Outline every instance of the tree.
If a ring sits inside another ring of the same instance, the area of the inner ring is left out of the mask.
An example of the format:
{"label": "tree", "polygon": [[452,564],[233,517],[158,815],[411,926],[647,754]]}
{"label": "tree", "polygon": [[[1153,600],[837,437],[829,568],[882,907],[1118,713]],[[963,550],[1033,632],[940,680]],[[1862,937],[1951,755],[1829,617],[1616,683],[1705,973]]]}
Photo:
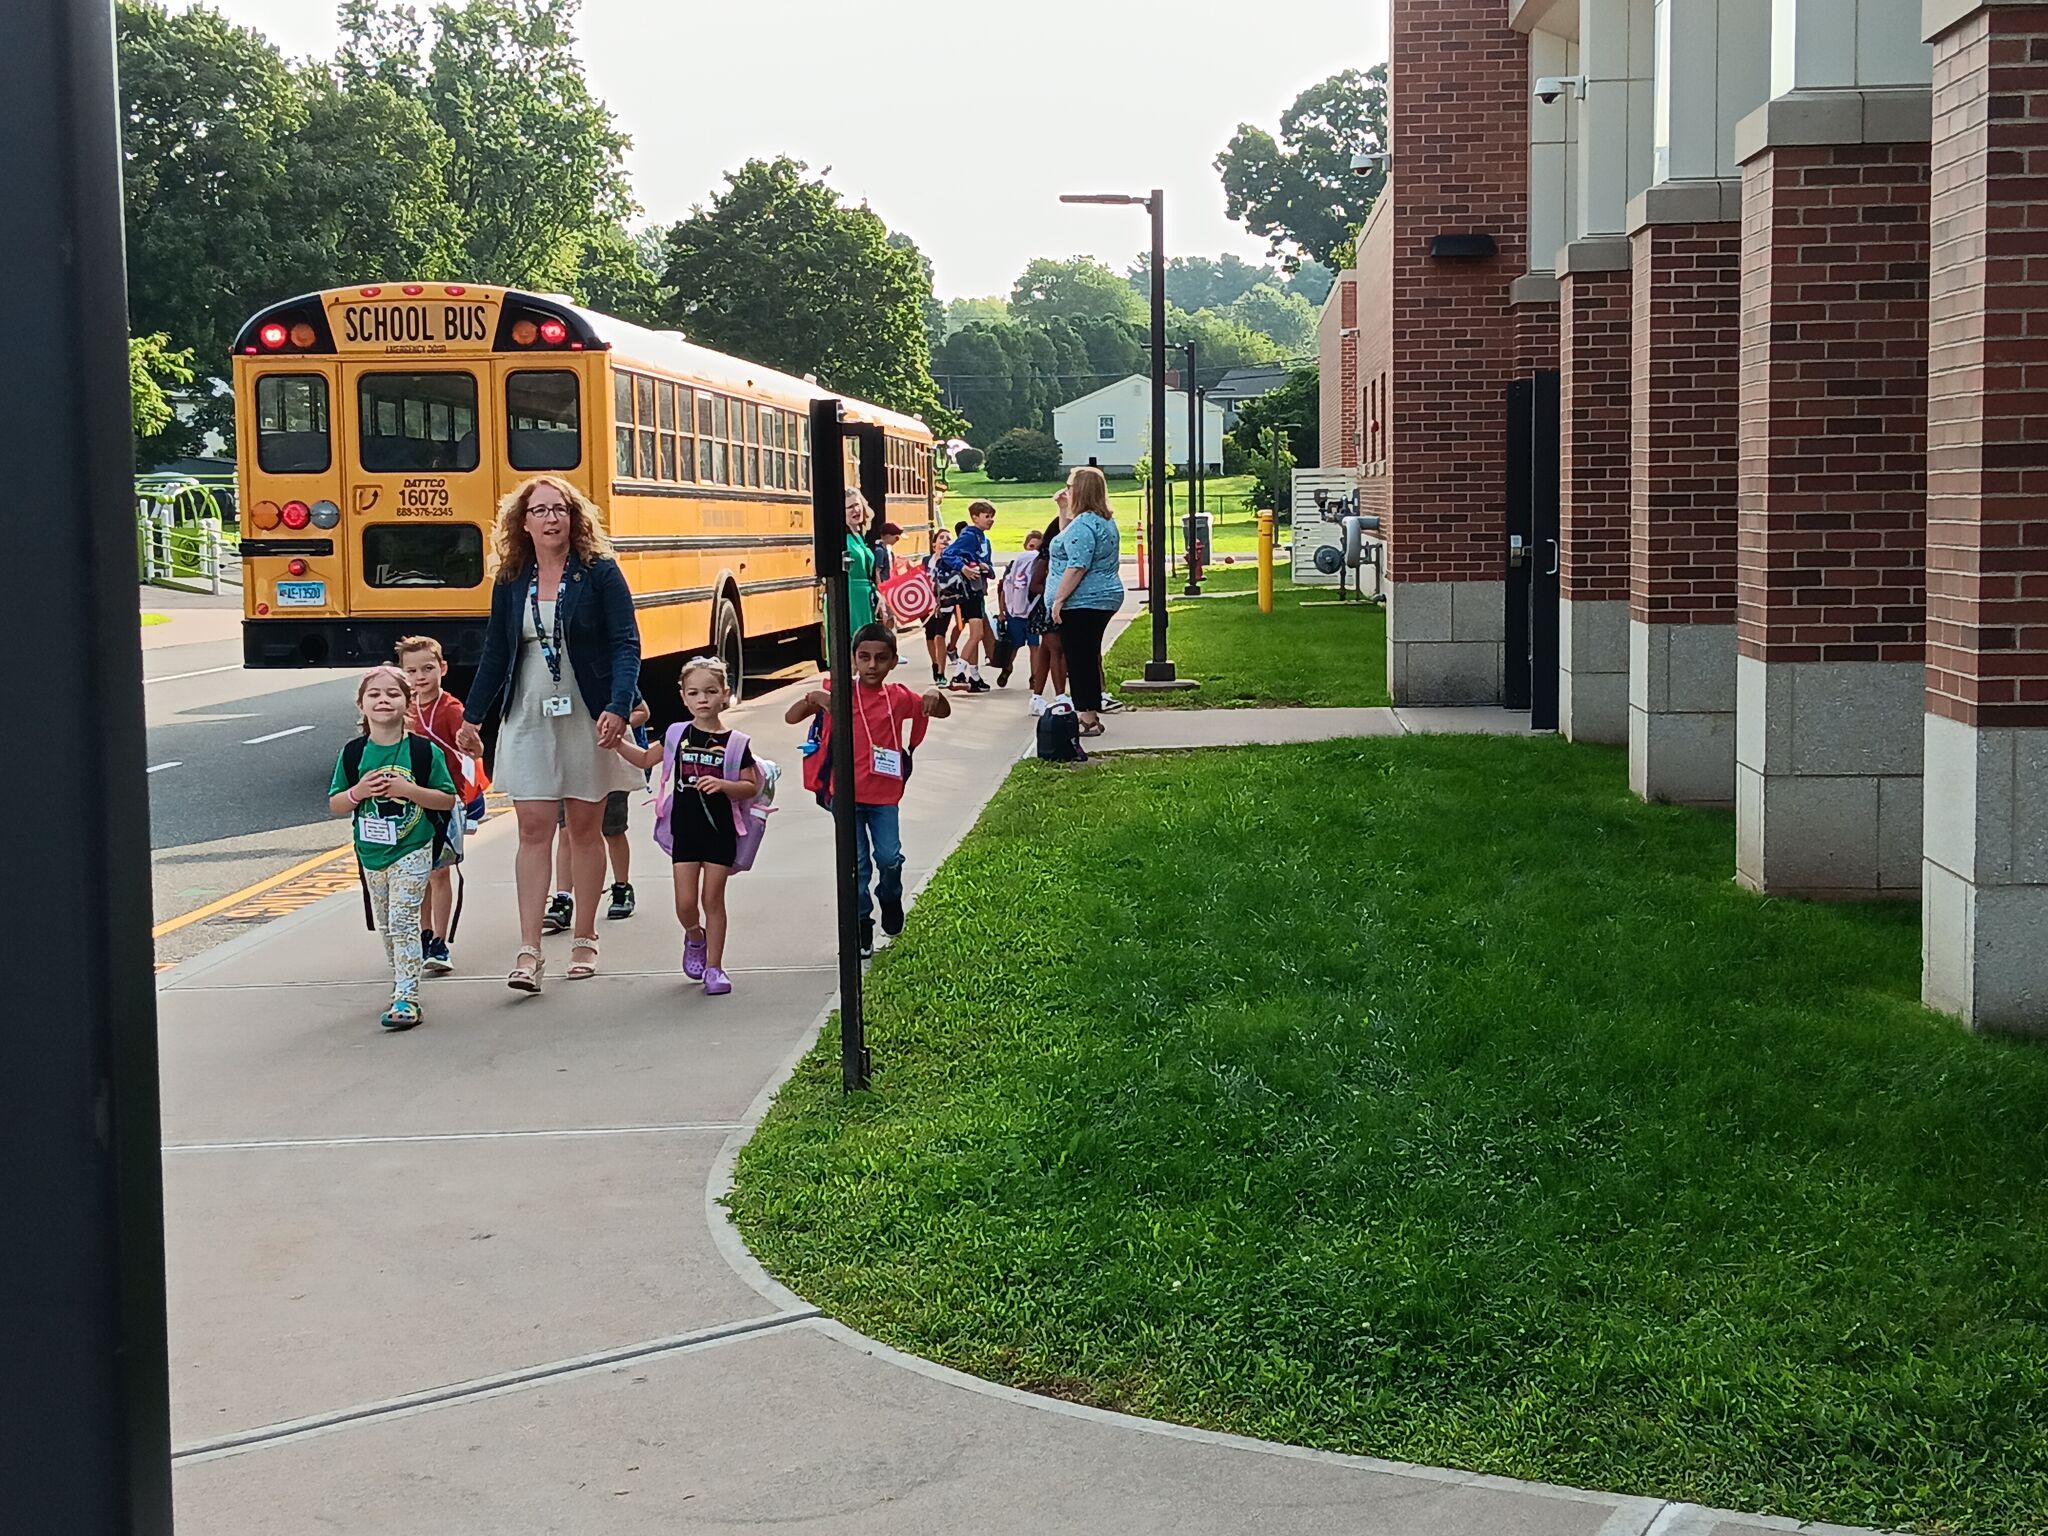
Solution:
{"label": "tree", "polygon": [[[1250,264],[1231,252],[1214,261],[1205,257],[1173,257],[1167,262],[1167,296],[1170,302],[1188,311],[1204,308],[1224,308],[1260,284],[1276,281],[1280,275],[1272,266]],[[1128,281],[1141,298],[1150,301],[1150,252],[1141,253],[1128,273]]]}
{"label": "tree", "polygon": [[931,289],[912,253],[892,247],[883,221],[868,208],[849,206],[800,162],[780,156],[773,161],[751,160],[728,175],[725,191],[669,229],[664,279],[671,292],[665,320],[695,340],[794,373],[815,372],[826,386],[922,417],[939,436],[951,435],[959,419],[941,406],[932,378],[923,304]]}
{"label": "tree", "polygon": [[1268,428],[1257,445],[1247,453],[1247,465],[1254,479],[1246,497],[1247,506],[1253,510],[1270,509],[1283,514],[1291,504],[1292,475],[1296,462],[1283,429]]}
{"label": "tree", "polygon": [[969,324],[976,322],[994,324],[1006,322],[1009,318],[1009,306],[1006,298],[998,296],[960,298],[950,301],[945,307],[945,323],[941,338],[954,334]]}
{"label": "tree", "polygon": [[1282,385],[1264,395],[1240,401],[1236,431],[1241,444],[1261,444],[1271,428],[1283,429],[1300,465],[1319,465],[1320,394],[1318,369],[1313,365],[1292,371]]}
{"label": "tree", "polygon": [[659,328],[671,297],[656,263],[661,248],[627,232],[624,227],[613,223],[586,240],[571,291],[586,306],[650,328]]}
{"label": "tree", "polygon": [[1017,328],[1009,325],[975,322],[945,338],[933,354],[932,370],[949,406],[962,414],[968,424],[963,435],[984,448],[1013,427],[1030,424],[1025,400],[1028,392],[1020,391],[1014,349],[1006,344],[1006,336]]}
{"label": "tree", "polygon": [[188,456],[195,444],[190,433],[171,433],[177,421],[172,395],[182,387],[191,385],[195,378],[192,349],[172,349],[169,337],[163,331],[130,337],[129,344],[132,430],[137,441],[137,466]]}
{"label": "tree", "polygon": [[1345,70],[1302,92],[1281,116],[1278,136],[1244,122],[1215,161],[1226,191],[1226,213],[1269,241],[1269,249],[1292,272],[1305,256],[1335,268],[1336,254],[1365,220],[1385,183],[1384,160],[1364,177],[1351,172],[1354,153],[1385,148],[1387,66],[1383,63],[1364,73]]}
{"label": "tree", "polygon": [[985,455],[981,449],[969,446],[959,449],[954,456],[954,465],[964,473],[971,473],[981,469],[985,460]]}
{"label": "tree", "polygon": [[1248,329],[1231,315],[1208,309],[1191,314],[1169,307],[1167,332],[1169,343],[1196,342],[1198,368],[1209,378],[1229,368],[1276,361],[1282,354],[1279,346],[1267,337]]}
{"label": "tree", "polygon": [[1057,477],[1062,464],[1062,449],[1057,439],[1044,432],[1018,428],[1007,432],[989,448],[984,465],[990,479],[1023,482],[1048,481]]}
{"label": "tree", "polygon": [[1314,351],[1318,314],[1305,299],[1267,284],[1261,284],[1240,296],[1224,313],[1247,329],[1271,339],[1283,354],[1304,354]]}
{"label": "tree", "polygon": [[900,231],[893,231],[887,237],[890,247],[909,254],[917,264],[922,278],[924,293],[920,306],[927,335],[927,347],[936,346],[946,334],[946,305],[936,297],[933,291],[935,272],[932,262],[910,236]]}
{"label": "tree", "polygon": [[1032,260],[1014,283],[1009,302],[1010,318],[1021,323],[1042,322],[1056,317],[1065,319],[1106,318],[1144,323],[1145,307],[1127,282],[1094,258],[1078,256],[1063,260],[1042,257]]}
{"label": "tree", "polygon": [[1288,276],[1282,286],[1284,291],[1299,295],[1313,307],[1319,309],[1327,299],[1335,279],[1335,274],[1331,268],[1311,259],[1303,259],[1295,272]]}

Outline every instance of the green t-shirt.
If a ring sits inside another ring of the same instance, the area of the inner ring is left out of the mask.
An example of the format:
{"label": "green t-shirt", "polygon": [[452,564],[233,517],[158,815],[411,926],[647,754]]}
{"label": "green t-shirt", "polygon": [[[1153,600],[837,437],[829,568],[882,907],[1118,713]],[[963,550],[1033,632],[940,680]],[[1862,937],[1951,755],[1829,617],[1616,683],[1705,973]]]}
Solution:
{"label": "green t-shirt", "polygon": [[[425,812],[411,800],[367,799],[356,810],[352,823],[356,854],[365,868],[384,869],[415,849],[432,847],[433,827]],[[403,738],[391,747],[365,740],[357,781],[349,780],[343,754],[338,754],[330,788],[330,796],[343,792],[381,768],[393,768],[406,782],[413,782],[411,738]],[[453,794],[457,791],[440,748],[428,744],[432,764],[427,787]],[[392,841],[365,839],[364,822],[375,819],[392,828]]]}

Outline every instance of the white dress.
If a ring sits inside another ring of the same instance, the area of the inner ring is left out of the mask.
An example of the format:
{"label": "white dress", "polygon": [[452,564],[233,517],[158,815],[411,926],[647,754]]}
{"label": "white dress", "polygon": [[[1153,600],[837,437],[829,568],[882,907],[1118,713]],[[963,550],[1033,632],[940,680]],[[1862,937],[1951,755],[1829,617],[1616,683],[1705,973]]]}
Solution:
{"label": "white dress", "polygon": [[[528,604],[522,620],[520,653],[514,658],[511,697],[499,730],[493,785],[515,801],[571,799],[585,801],[603,800],[610,791],[638,789],[644,784],[644,775],[614,752],[598,747],[596,721],[590,716],[576,682],[564,634],[559,688],[551,677]],[[543,700],[556,693],[572,699],[572,710],[565,716],[548,716],[543,711]],[[555,603],[541,602],[541,621],[552,635]]]}

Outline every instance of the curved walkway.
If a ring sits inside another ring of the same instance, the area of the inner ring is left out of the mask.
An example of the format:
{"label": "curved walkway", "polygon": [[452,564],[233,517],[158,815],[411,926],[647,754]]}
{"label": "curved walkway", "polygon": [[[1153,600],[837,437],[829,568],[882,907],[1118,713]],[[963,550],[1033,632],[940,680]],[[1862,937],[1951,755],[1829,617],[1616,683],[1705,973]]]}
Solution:
{"label": "curved walkway", "polygon": [[[762,1272],[718,1204],[738,1147],[822,1022],[834,989],[828,822],[795,788],[795,731],[779,723],[780,699],[739,712],[763,751],[792,770],[761,868],[733,882],[735,994],[718,1001],[683,988],[663,866],[635,806],[639,915],[605,924],[602,975],[519,1001],[498,980],[511,953],[509,817],[474,840],[456,976],[427,984],[428,1024],[401,1037],[377,1029],[380,956],[352,892],[328,899],[165,974],[160,996],[179,1528],[218,1536],[319,1530],[490,1536],[779,1529],[805,1533],[1382,1533],[1386,1536],[1723,1536],[1800,1527],[1666,1503],[1312,1452],[1129,1418],[996,1387],[897,1353],[831,1321]],[[1031,736],[1019,696],[965,700],[920,757],[904,820],[914,886],[962,836]]]}

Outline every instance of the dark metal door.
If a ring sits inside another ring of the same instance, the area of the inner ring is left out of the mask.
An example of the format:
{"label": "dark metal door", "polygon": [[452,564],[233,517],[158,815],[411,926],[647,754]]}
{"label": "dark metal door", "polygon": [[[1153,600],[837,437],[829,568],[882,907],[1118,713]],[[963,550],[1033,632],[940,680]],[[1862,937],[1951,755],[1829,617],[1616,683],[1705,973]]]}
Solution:
{"label": "dark metal door", "polygon": [[1531,710],[1531,729],[1548,730],[1557,727],[1559,588],[1559,374],[1544,370],[1530,379],[1511,382],[1508,392],[1506,551],[1506,645],[1503,701],[1507,708]]}

